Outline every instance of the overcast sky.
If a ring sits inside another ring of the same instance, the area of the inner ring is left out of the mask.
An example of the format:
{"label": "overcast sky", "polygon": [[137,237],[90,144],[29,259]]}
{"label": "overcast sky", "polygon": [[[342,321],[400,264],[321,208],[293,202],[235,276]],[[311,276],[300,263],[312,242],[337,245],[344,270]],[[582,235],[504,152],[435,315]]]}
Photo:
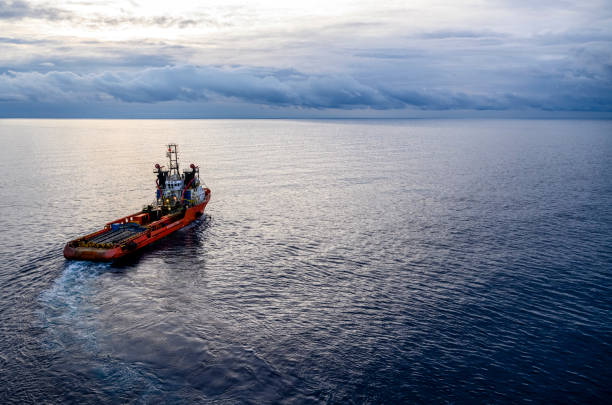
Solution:
{"label": "overcast sky", "polygon": [[284,117],[364,117],[516,115],[521,116],[595,114],[612,115],[612,1],[506,0],[474,1],[258,1],[96,1],[56,1],[0,0],[0,117]]}

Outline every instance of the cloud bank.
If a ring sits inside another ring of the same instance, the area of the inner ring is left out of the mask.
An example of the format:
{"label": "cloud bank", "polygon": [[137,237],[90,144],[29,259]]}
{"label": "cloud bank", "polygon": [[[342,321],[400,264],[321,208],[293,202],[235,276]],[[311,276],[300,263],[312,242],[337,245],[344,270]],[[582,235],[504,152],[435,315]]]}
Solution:
{"label": "cloud bank", "polygon": [[[607,111],[612,110],[612,89],[609,84],[612,77],[612,67],[608,67],[608,87],[599,88],[597,80],[579,75],[556,78],[557,91],[525,94],[503,93],[476,94],[435,89],[424,90],[408,89],[387,86],[383,83],[364,83],[348,75],[309,75],[293,70],[280,70],[249,67],[229,67],[179,65],[150,68],[138,71],[119,71],[90,74],[77,74],[70,72],[8,72],[0,75],[0,103],[56,103],[114,101],[124,103],[156,103],[172,101],[191,102],[211,102],[222,99],[232,99],[244,102],[271,106],[313,109],[347,109],[368,108],[377,110],[396,109],[409,107],[427,110],[465,109],[484,110],[499,110],[532,108],[546,110]],[[538,87],[546,86],[546,78],[539,78]]]}
{"label": "cloud bank", "polygon": [[263,2],[260,8],[249,8],[239,1],[195,5],[179,0],[172,4],[89,0],[85,2],[0,0],[0,20],[3,24],[0,45],[0,116],[36,116],[38,111],[55,111],[63,105],[62,115],[83,114],[80,106],[87,105],[94,111],[139,111],[160,112],[162,105],[180,105],[191,111],[217,106],[240,105],[235,114],[255,114],[263,108],[297,110],[302,116],[323,111],[385,113],[391,111],[567,111],[612,113],[612,7],[605,1],[582,2],[541,2],[535,9],[524,2],[496,1],[486,5],[479,2],[417,1],[407,8],[403,1],[390,0],[384,6],[374,1],[322,3],[313,8],[300,3]]}

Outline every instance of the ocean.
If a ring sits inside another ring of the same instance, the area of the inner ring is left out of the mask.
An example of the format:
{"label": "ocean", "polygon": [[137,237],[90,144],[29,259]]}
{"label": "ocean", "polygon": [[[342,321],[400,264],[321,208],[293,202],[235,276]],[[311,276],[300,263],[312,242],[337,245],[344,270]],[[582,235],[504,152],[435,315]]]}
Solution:
{"label": "ocean", "polygon": [[[611,403],[612,387],[612,121],[554,120],[0,120],[0,225],[0,403],[254,403],[422,404],[558,403]],[[66,242],[140,209],[155,198],[154,163],[165,164],[165,144],[178,142],[181,165],[196,164],[213,195],[202,219],[118,264],[66,261],[61,254]]]}

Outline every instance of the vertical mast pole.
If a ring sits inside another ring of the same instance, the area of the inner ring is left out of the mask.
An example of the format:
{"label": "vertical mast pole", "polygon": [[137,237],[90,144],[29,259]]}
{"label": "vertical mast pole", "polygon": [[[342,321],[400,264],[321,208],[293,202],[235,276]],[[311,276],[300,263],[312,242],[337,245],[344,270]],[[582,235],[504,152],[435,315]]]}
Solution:
{"label": "vertical mast pole", "polygon": [[170,175],[175,174],[180,177],[178,159],[177,148],[177,144],[168,144],[168,150],[167,155],[169,159],[169,165]]}

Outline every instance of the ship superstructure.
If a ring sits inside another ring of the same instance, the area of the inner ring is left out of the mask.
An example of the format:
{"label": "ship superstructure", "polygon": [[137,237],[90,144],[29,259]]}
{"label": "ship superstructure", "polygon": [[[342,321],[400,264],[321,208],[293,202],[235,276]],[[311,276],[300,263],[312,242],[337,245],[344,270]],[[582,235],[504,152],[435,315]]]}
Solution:
{"label": "ship superstructure", "polygon": [[199,167],[191,164],[189,168],[180,173],[178,158],[178,148],[176,144],[169,144],[166,152],[169,162],[168,169],[156,163],[154,172],[157,176],[156,182],[157,186],[156,201],[152,206],[167,211],[172,211],[179,207],[185,206],[187,207],[197,205],[206,198],[206,189],[202,186],[199,174]]}
{"label": "ship superstructure", "polygon": [[178,161],[178,148],[176,144],[168,144],[166,153],[169,163],[167,168],[156,163],[154,172],[157,176],[157,187],[155,199],[151,204],[147,205],[139,212],[107,223],[103,229],[93,233],[68,242],[64,249],[64,256],[69,259],[101,261],[111,261],[126,255],[151,243],[187,225],[202,216],[206,205],[210,199],[211,191],[201,181],[199,173],[199,167],[193,164],[181,173]]}

